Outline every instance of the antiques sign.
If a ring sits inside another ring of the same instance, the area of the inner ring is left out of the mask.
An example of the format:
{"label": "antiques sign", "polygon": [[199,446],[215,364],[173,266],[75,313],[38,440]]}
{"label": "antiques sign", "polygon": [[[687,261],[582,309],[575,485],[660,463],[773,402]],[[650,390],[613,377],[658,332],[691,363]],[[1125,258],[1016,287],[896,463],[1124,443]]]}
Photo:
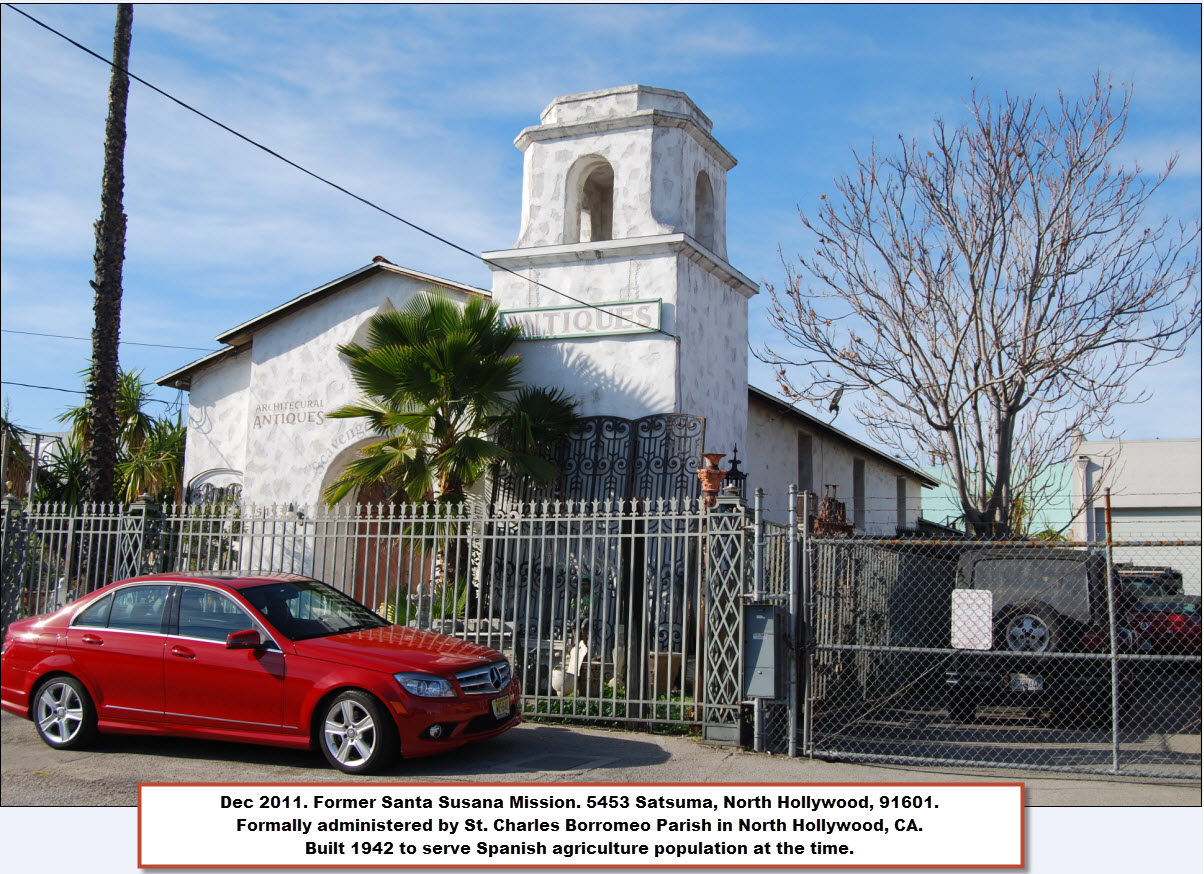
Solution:
{"label": "antiques sign", "polygon": [[521,324],[523,339],[542,339],[649,333],[658,331],[661,326],[661,299],[650,299],[606,303],[589,306],[557,307],[504,311],[501,315],[506,325]]}
{"label": "antiques sign", "polygon": [[320,424],[325,420],[324,401],[317,399],[302,399],[278,402],[258,403],[254,405],[252,427],[256,429],[278,425],[297,425]]}

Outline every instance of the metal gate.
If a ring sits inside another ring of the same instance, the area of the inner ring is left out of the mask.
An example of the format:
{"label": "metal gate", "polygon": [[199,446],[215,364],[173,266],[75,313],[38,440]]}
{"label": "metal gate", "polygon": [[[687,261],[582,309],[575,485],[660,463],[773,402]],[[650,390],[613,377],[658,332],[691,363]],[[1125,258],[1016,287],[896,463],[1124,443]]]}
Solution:
{"label": "metal gate", "polygon": [[[760,494],[754,500],[751,572],[745,590],[743,706],[754,749],[831,759],[978,768],[986,767],[1199,780],[1201,772],[1201,669],[1198,595],[1183,594],[1183,580],[1200,580],[1200,541],[1152,541],[1092,544],[817,536],[793,514],[785,528],[762,520]],[[782,630],[775,660],[749,645],[752,636],[773,637],[773,621]],[[775,684],[757,686],[756,670],[770,663],[780,675]],[[1141,593],[1135,580],[1161,591]]]}

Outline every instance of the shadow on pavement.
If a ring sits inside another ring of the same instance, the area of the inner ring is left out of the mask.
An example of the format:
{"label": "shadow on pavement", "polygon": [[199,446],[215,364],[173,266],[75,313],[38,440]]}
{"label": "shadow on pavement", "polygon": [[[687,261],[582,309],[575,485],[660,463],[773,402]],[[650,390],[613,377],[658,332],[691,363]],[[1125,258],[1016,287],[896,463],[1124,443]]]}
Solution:
{"label": "shadow on pavement", "polygon": [[[271,769],[274,773],[248,775],[248,779],[327,782],[349,780],[438,780],[494,782],[573,779],[572,773],[653,765],[668,761],[671,755],[653,740],[642,740],[640,735],[597,732],[586,736],[563,727],[527,723],[500,736],[427,757],[404,759],[393,767],[370,777],[350,777],[328,767],[318,751],[295,750],[220,741],[104,734],[88,754],[148,757],[147,776],[137,775],[139,781],[169,779],[156,773],[171,767],[166,760],[203,761]],[[592,780],[606,780],[604,772],[590,775]]]}

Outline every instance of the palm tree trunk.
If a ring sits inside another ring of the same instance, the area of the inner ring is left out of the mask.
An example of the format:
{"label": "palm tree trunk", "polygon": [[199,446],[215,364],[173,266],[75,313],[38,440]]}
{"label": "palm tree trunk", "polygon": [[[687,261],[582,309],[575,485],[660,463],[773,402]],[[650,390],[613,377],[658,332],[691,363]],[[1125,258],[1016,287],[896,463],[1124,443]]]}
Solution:
{"label": "palm tree trunk", "polygon": [[123,211],[124,159],[129,81],[127,73],[133,16],[131,4],[119,4],[114,38],[113,65],[109,94],[109,108],[105,136],[105,159],[102,183],[101,215],[96,224],[95,279],[91,284],[95,292],[95,324],[92,336],[92,365],[89,431],[87,501],[110,501],[114,500],[118,431],[116,405],[118,382],[118,354],[126,217]]}

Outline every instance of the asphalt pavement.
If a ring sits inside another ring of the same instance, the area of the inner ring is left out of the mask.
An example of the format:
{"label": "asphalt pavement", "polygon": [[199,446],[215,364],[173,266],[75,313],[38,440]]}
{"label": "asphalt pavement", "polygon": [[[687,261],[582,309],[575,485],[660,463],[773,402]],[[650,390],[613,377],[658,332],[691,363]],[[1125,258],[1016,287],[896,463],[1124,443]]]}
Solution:
{"label": "asphalt pavement", "polygon": [[42,744],[30,723],[5,712],[0,719],[3,806],[136,806],[139,782],[201,782],[288,783],[298,782],[597,783],[638,784],[661,783],[890,783],[977,782],[1024,783],[1026,804],[1031,807],[1200,806],[1200,782],[1006,770],[978,771],[824,761],[751,752],[705,744],[696,738],[532,723],[526,723],[499,737],[430,758],[406,760],[379,775],[352,777],[330,769],[318,753],[178,738],[107,736],[92,750],[72,752],[55,751]]}

